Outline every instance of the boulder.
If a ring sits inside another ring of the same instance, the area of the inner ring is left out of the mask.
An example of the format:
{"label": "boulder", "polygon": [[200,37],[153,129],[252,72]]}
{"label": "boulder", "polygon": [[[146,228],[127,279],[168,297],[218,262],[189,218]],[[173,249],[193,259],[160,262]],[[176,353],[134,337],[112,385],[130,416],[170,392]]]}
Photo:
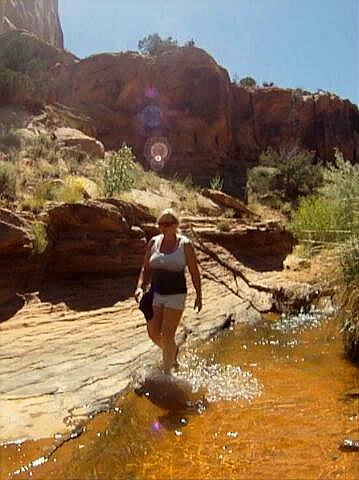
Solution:
{"label": "boulder", "polygon": [[142,262],[146,244],[146,239],[143,231],[135,226],[131,227],[124,216],[122,210],[113,205],[92,201],[79,204],[64,204],[49,208],[46,219],[49,244],[48,251],[47,274],[53,277],[71,277],[75,275],[92,274],[105,275],[126,275],[138,273]]}
{"label": "boulder", "polygon": [[91,157],[104,158],[105,154],[104,146],[101,142],[94,138],[86,135],[79,130],[67,127],[60,127],[55,130],[54,133],[58,143],[62,146],[67,147],[76,147],[77,150],[85,152]]}
{"label": "boulder", "polygon": [[201,193],[204,196],[209,198],[223,209],[232,209],[234,212],[234,217],[246,217],[254,219],[259,217],[255,213],[248,209],[242,201],[237,198],[227,194],[221,191],[209,189],[203,189]]}

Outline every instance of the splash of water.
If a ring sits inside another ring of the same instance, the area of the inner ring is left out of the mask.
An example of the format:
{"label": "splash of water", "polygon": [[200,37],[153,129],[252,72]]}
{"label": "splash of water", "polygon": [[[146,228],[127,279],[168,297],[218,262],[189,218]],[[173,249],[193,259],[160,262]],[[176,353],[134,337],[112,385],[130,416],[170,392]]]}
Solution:
{"label": "splash of water", "polygon": [[283,313],[282,317],[271,325],[271,329],[277,331],[284,333],[290,333],[288,332],[297,333],[307,329],[318,328],[323,320],[323,312],[320,310],[313,307],[308,313],[301,309],[300,313],[288,315]]}
{"label": "splash of water", "polygon": [[245,400],[250,402],[255,398],[260,396],[263,388],[261,384],[250,372],[243,370],[238,366],[234,366],[229,364],[223,365],[216,363],[212,363],[191,351],[187,351],[181,357],[179,371],[174,375],[188,382],[191,386],[193,392],[206,391],[205,396],[208,402]]}

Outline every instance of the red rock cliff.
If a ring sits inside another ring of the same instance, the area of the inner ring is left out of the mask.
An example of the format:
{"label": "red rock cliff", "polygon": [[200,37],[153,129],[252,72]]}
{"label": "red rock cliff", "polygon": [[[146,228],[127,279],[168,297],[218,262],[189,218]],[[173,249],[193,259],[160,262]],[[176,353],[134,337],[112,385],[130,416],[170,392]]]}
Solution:
{"label": "red rock cliff", "polygon": [[0,34],[12,30],[25,30],[37,35],[40,39],[57,47],[63,48],[63,34],[60,23],[58,12],[58,0],[0,0]]}
{"label": "red rock cliff", "polygon": [[95,55],[73,64],[71,70],[63,69],[58,74],[57,98],[59,102],[67,104],[84,111],[94,119],[97,129],[98,135],[108,148],[118,148],[124,142],[135,147],[138,158],[145,162],[146,145],[150,139],[165,138],[170,153],[163,169],[164,173],[190,173],[199,180],[207,181],[209,177],[215,175],[224,163],[232,147],[231,110],[231,94],[228,73],[222,68],[204,51],[198,48],[184,47],[171,50],[157,57],[144,56],[134,52],[124,53]]}
{"label": "red rock cliff", "polygon": [[183,47],[170,50],[156,57],[144,56],[133,52],[95,55],[73,64],[72,69],[62,69],[58,74],[57,100],[82,110],[93,118],[100,138],[108,148],[117,148],[124,142],[135,147],[137,158],[146,163],[146,149],[151,138],[165,138],[171,153],[163,169],[164,173],[192,174],[197,182],[207,185],[210,178],[219,173],[225,180],[225,191],[239,195],[245,184],[247,167],[256,164],[260,153],[268,146],[278,148],[283,145],[296,145],[316,151],[317,156],[325,162],[334,159],[334,148],[338,147],[349,161],[359,161],[359,147],[358,108],[347,100],[328,94],[303,94],[294,90],[276,88],[245,88],[236,86],[230,82],[227,71],[222,68],[203,50],[192,47]]}
{"label": "red rock cliff", "polygon": [[261,151],[270,146],[277,148],[283,145],[296,145],[316,151],[318,157],[325,161],[333,158],[334,147],[338,147],[343,153],[345,158],[352,161],[359,161],[358,142],[359,138],[358,121],[358,108],[349,101],[330,94],[302,94],[289,89],[271,88],[245,88],[232,85],[232,115],[233,137],[235,148],[239,155],[247,161],[255,163]]}

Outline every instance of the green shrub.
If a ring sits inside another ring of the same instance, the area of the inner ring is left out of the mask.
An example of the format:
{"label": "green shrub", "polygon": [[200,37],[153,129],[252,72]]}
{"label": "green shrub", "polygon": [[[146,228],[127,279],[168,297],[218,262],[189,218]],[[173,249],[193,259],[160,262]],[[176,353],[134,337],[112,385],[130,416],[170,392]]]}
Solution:
{"label": "green shrub", "polygon": [[264,198],[277,190],[279,182],[278,178],[279,176],[279,171],[277,168],[265,166],[256,166],[251,169],[248,174],[248,178],[247,185],[250,191],[254,194],[260,198]]}
{"label": "green shrub", "polygon": [[138,42],[138,48],[140,52],[147,54],[154,55],[158,55],[166,51],[177,47],[178,45],[177,40],[172,38],[171,36],[164,39],[162,39],[158,33],[154,33],[147,36],[142,39]]}
{"label": "green shrub", "polygon": [[0,198],[13,200],[15,198],[16,192],[16,170],[14,165],[12,162],[4,161],[0,163]]}
{"label": "green shrub", "polygon": [[320,164],[315,164],[314,153],[307,150],[302,150],[296,147],[286,146],[277,151],[269,147],[260,155],[260,165],[276,169],[268,179],[270,183],[267,187],[267,191],[271,191],[284,201],[288,201],[295,205],[300,196],[314,194],[323,182],[322,171]]}
{"label": "green shrub", "polygon": [[223,187],[223,182],[224,184],[223,178],[222,178],[218,175],[210,179],[210,188],[213,190],[222,191]]}
{"label": "green shrub", "polygon": [[152,170],[145,171],[140,163],[135,163],[134,168],[134,187],[141,190],[153,189],[154,190],[159,190],[161,183],[161,177]]}
{"label": "green shrub", "polygon": [[47,239],[47,235],[46,226],[43,222],[39,222],[37,221],[32,223],[31,228],[32,226],[33,244],[33,252],[40,255],[45,251],[48,243]]}
{"label": "green shrub", "polygon": [[347,355],[354,363],[359,364],[359,282],[357,279],[346,286],[343,294],[339,316],[341,323],[341,331],[343,335],[344,348]]}
{"label": "green shrub", "polygon": [[64,184],[58,188],[55,194],[55,200],[60,202],[69,203],[76,203],[81,202],[84,198],[85,189],[80,179],[75,177],[70,176],[66,180]]}
{"label": "green shrub", "polygon": [[44,204],[46,200],[44,198],[40,197],[30,196],[26,196],[19,201],[19,208],[25,211],[30,211],[34,213],[40,213],[43,208]]}
{"label": "green shrub", "polygon": [[187,175],[187,176],[181,179],[176,175],[173,180],[171,184],[172,189],[178,196],[178,209],[184,211],[192,213],[196,213],[198,210],[198,187],[194,185],[193,180],[191,175]]}
{"label": "green shrub", "polygon": [[341,154],[337,150],[336,155],[335,164],[325,167],[322,172],[324,183],[317,196],[311,196],[300,200],[299,207],[293,218],[290,228],[300,240],[322,242],[338,242],[342,243],[350,241],[359,235],[359,165],[352,165],[344,160]]}
{"label": "green shrub", "polygon": [[291,94],[293,102],[294,103],[298,103],[302,101],[303,101],[303,95],[305,94],[304,90],[300,88],[296,88],[291,90]]}
{"label": "green shrub", "polygon": [[103,189],[105,197],[110,197],[116,194],[130,189],[134,185],[135,177],[135,164],[134,162],[135,158],[131,148],[123,145],[119,151],[112,154],[108,165],[105,169],[103,175]]}
{"label": "green shrub", "polygon": [[228,208],[224,210],[223,215],[226,218],[232,218],[234,217],[236,213],[234,209],[230,208]]}
{"label": "green shrub", "polygon": [[341,202],[330,201],[324,197],[320,196],[301,197],[299,204],[298,210],[294,213],[292,221],[288,227],[300,241],[326,242],[338,242],[343,241],[350,236],[350,230],[348,230],[346,222],[342,215],[343,207]]}
{"label": "green shrub", "polygon": [[244,77],[240,79],[239,78],[237,74],[235,74],[234,78],[234,82],[238,85],[245,87],[252,87],[256,86],[256,82],[254,78],[250,77],[251,76]]}
{"label": "green shrub", "polygon": [[0,89],[2,96],[10,98],[15,92],[17,96],[23,96],[32,103],[36,104],[44,102],[51,86],[52,79],[46,64],[41,58],[41,44],[36,39],[27,36],[25,40],[20,33],[13,38],[11,42],[0,52],[0,61],[1,65],[0,72]]}
{"label": "green shrub", "polygon": [[354,236],[346,243],[341,251],[341,265],[343,274],[343,278],[346,284],[349,284],[354,281],[359,282],[359,235]]}
{"label": "green shrub", "polygon": [[54,141],[48,133],[41,133],[30,138],[26,141],[25,148],[25,155],[34,160],[36,160],[41,157],[46,158],[50,150],[52,159],[53,151],[52,153]]}
{"label": "green shrub", "polygon": [[222,219],[218,221],[217,225],[217,229],[222,232],[229,232],[231,229],[230,224],[228,220],[229,219]]}
{"label": "green shrub", "polygon": [[0,150],[6,153],[13,149],[20,149],[21,147],[21,141],[20,137],[11,129],[4,128],[0,129]]}

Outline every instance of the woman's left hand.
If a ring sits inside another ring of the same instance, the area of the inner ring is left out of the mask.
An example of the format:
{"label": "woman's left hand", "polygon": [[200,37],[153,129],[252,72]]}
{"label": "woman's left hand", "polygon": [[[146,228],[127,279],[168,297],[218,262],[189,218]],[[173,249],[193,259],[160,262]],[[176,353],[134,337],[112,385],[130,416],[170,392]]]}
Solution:
{"label": "woman's left hand", "polygon": [[199,295],[197,295],[195,301],[194,305],[194,309],[198,308],[197,309],[197,311],[200,312],[202,308],[202,297]]}

